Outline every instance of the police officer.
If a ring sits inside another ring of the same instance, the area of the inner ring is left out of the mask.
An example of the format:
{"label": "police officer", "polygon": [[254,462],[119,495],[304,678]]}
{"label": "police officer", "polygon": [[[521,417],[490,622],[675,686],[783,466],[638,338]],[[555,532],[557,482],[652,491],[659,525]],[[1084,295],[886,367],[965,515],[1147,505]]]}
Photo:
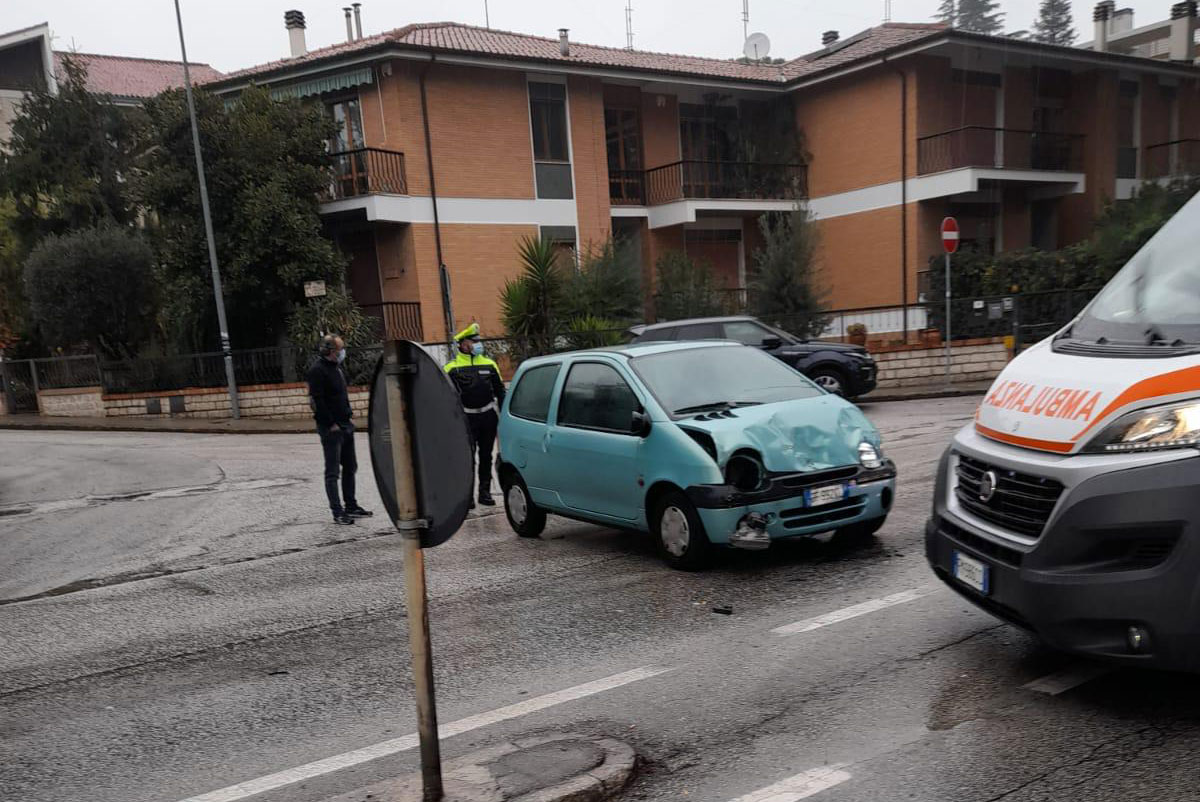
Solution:
{"label": "police officer", "polygon": [[497,430],[499,409],[504,399],[505,389],[498,367],[494,361],[484,355],[478,323],[473,323],[454,337],[458,351],[455,359],[445,365],[444,369],[457,388],[467,417],[473,450],[478,462],[478,502],[486,506],[493,506],[495,502],[490,492],[492,477],[493,453]]}

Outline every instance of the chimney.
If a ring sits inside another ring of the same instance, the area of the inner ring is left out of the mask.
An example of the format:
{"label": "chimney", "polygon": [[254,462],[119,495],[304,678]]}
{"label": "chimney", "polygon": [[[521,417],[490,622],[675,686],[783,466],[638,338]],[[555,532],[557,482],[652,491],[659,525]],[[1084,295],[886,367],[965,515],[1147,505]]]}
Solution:
{"label": "chimney", "polygon": [[290,10],[285,12],[285,27],[288,32],[291,58],[295,58],[305,55],[307,51],[305,30],[306,26],[304,14],[298,10]]}
{"label": "chimney", "polygon": [[822,45],[827,47],[839,40],[839,32],[835,30],[828,30],[822,34]]}
{"label": "chimney", "polygon": [[1116,10],[1113,14],[1109,24],[1109,29],[1110,35],[1127,32],[1133,30],[1134,12],[1133,8],[1122,8]]}
{"label": "chimney", "polygon": [[351,43],[354,39],[352,16],[352,9],[349,7],[344,7],[343,9],[345,17],[346,33],[346,41]]}
{"label": "chimney", "polygon": [[356,33],[356,38],[361,40],[363,37],[361,15],[360,8],[362,4],[359,2],[352,3]]}
{"label": "chimney", "polygon": [[1184,0],[1173,5],[1171,9],[1168,55],[1171,61],[1192,63],[1194,56],[1194,33],[1196,29],[1197,3],[1193,0]]}
{"label": "chimney", "polygon": [[1114,0],[1103,0],[1095,6],[1093,18],[1095,31],[1094,33],[1093,50],[1104,52],[1108,50],[1109,21],[1115,8]]}
{"label": "chimney", "polygon": [[561,55],[565,57],[570,55],[570,45],[568,35],[569,28],[559,28],[559,50]]}

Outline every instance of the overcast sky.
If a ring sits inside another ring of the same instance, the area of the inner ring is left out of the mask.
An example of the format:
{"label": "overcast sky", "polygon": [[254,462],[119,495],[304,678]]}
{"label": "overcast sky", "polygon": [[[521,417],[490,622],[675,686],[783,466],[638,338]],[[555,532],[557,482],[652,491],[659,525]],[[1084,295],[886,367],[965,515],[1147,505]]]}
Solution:
{"label": "overcast sky", "polygon": [[[283,12],[296,7],[307,15],[309,49],[345,40],[343,0],[181,0],[190,57],[226,72],[286,56],[288,48]],[[0,0],[0,33],[49,21],[56,49],[157,58],[178,59],[179,51],[172,0]],[[635,48],[718,57],[739,56],[742,46],[742,0],[633,0]],[[822,31],[833,29],[845,36],[882,22],[885,0],[750,0],[750,30],[766,32],[772,41],[772,56],[790,58],[819,48]],[[573,40],[620,47],[625,45],[625,0],[487,0],[492,27],[554,37],[559,27],[570,27]],[[376,33],[413,22],[446,20],[483,25],[485,0],[363,0],[364,33]],[[939,0],[893,0],[892,17],[895,21],[930,21]],[[1039,0],[1001,0],[1008,31],[1029,28]],[[1137,25],[1168,18],[1171,0],[1136,0],[1132,4]],[[1074,3],[1074,17],[1083,41],[1091,38],[1093,0]]]}

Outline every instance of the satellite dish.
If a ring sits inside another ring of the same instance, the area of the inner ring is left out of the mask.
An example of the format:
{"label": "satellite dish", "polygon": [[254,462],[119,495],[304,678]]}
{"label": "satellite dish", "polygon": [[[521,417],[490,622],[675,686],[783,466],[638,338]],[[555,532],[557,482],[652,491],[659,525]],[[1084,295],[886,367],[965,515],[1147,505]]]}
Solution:
{"label": "satellite dish", "polygon": [[745,42],[743,51],[746,58],[757,61],[764,59],[768,56],[770,49],[770,40],[765,34],[757,32],[749,35]]}

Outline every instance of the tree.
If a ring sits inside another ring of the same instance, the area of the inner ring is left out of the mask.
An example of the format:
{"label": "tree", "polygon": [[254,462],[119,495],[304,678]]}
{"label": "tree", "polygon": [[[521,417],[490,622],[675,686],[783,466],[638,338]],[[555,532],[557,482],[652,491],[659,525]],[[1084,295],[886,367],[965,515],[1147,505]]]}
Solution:
{"label": "tree", "polygon": [[3,353],[17,344],[25,330],[26,307],[22,285],[22,264],[14,224],[16,213],[15,205],[11,198],[0,196],[0,353]]}
{"label": "tree", "polygon": [[562,328],[565,309],[565,277],[559,263],[559,253],[553,241],[537,237],[525,237],[519,242],[518,251],[522,271],[516,278],[506,280],[501,295],[501,314],[506,331],[510,337],[521,338],[531,353],[547,353],[553,350],[556,338]]}
{"label": "tree", "polygon": [[997,35],[1001,33],[1004,14],[1000,12],[998,0],[942,0],[935,18],[953,27],[972,32],[991,35]]}
{"label": "tree", "polygon": [[32,251],[25,264],[24,281],[32,319],[46,342],[66,349],[86,343],[96,352],[111,358],[132,356],[153,334],[154,285],[152,272],[154,259],[152,250],[138,234],[109,222],[98,226],[60,235],[49,235]]}
{"label": "tree", "polygon": [[822,312],[827,308],[827,292],[818,282],[814,265],[817,240],[817,232],[808,211],[798,207],[790,213],[770,213],[759,216],[759,227],[765,244],[754,253],[754,270],[749,289],[749,306],[755,315],[767,321],[776,323],[801,336],[816,336],[824,329],[826,320]]}
{"label": "tree", "polygon": [[613,328],[641,317],[642,299],[640,272],[632,245],[628,241],[609,238],[600,244],[588,246],[581,255],[579,270],[566,272],[565,279],[567,313],[570,318],[587,317],[615,322]]}
{"label": "tree", "polygon": [[137,213],[128,188],[140,152],[143,116],[139,110],[118,108],[109,97],[94,94],[86,88],[87,73],[85,67],[69,55],[65,56],[56,95],[37,88],[23,100],[12,126],[9,151],[0,165],[0,189],[11,195],[15,208],[14,226],[26,252],[45,236],[87,227],[106,221],[122,224],[132,223]]}
{"label": "tree", "polygon": [[682,251],[667,251],[655,262],[658,279],[655,306],[657,320],[666,320],[717,315],[725,312],[710,269],[706,262],[695,262]]}
{"label": "tree", "polygon": [[[321,231],[318,195],[330,185],[329,159],[325,148],[334,126],[318,106],[293,99],[274,101],[264,88],[250,87],[227,109],[224,100],[199,89],[194,93],[218,254],[232,339],[239,348],[277,344],[284,338],[287,316],[302,299],[303,282],[322,279],[335,288],[344,282],[345,260]],[[159,254],[167,303],[163,311],[170,340],[180,347],[197,349],[217,343],[215,310],[186,101],[182,90],[170,90],[147,103],[149,133],[155,145],[138,183],[138,196],[158,221],[150,227]]]}
{"label": "tree", "polygon": [[1073,45],[1077,35],[1073,25],[1072,12],[1069,0],[1043,0],[1040,4],[1038,18],[1034,21],[1032,38],[1036,41],[1049,44],[1068,46]]}

